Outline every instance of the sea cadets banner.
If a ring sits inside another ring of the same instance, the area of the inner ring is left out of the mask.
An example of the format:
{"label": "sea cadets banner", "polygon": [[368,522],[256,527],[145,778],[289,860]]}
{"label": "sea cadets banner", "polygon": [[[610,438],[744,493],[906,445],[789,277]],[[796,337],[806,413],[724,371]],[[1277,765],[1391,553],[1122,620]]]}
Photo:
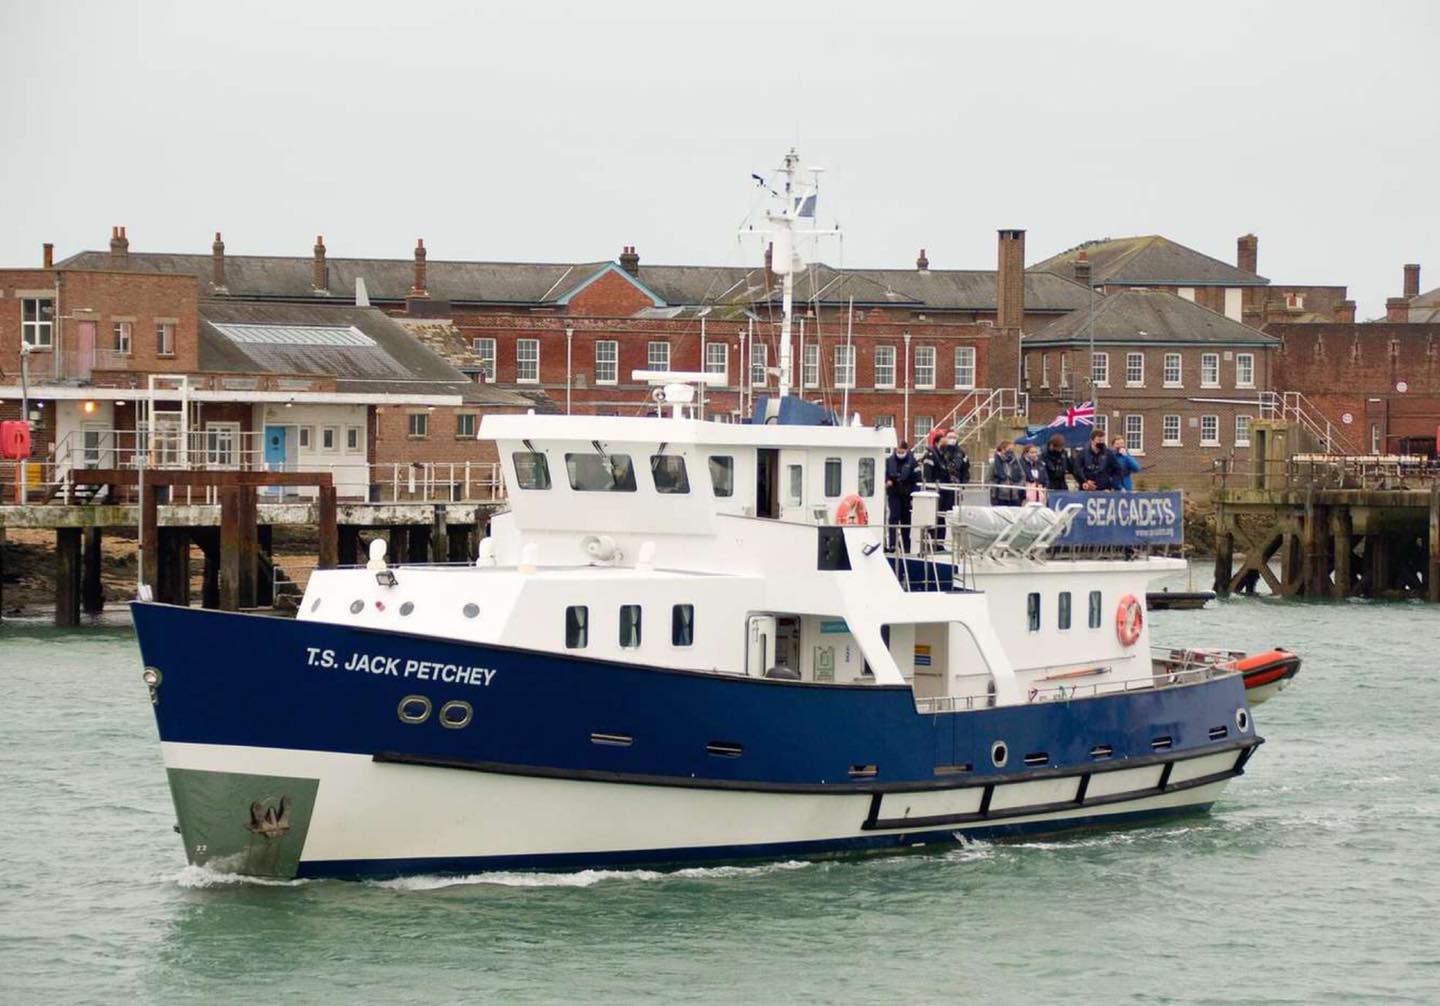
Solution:
{"label": "sea cadets banner", "polygon": [[1050,508],[1059,510],[1072,503],[1079,503],[1081,508],[1067,533],[1056,541],[1058,545],[1147,546],[1158,545],[1175,545],[1183,543],[1183,512],[1180,491],[1167,492],[1049,492],[1046,502]]}

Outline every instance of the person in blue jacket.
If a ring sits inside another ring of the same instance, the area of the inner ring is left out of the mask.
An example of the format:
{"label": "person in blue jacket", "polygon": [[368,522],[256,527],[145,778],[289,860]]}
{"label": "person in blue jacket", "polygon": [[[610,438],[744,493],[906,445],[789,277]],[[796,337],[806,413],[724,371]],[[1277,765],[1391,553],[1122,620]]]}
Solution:
{"label": "person in blue jacket", "polygon": [[1141,468],[1139,462],[1128,453],[1124,436],[1116,436],[1112,442],[1112,453],[1118,469],[1119,478],[1118,483],[1114,488],[1125,491],[1134,491],[1132,475],[1139,472]]}
{"label": "person in blue jacket", "polygon": [[1123,474],[1112,453],[1106,445],[1104,431],[1096,429],[1092,432],[1089,445],[1078,450],[1075,460],[1075,475],[1082,491],[1108,491],[1118,488]]}

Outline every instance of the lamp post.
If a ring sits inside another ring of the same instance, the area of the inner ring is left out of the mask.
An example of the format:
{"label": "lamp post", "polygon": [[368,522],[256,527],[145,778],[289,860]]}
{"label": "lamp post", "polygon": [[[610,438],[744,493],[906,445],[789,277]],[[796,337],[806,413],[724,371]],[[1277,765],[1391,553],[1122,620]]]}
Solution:
{"label": "lamp post", "polygon": [[572,353],[573,327],[567,326],[565,330],[566,340],[566,412],[567,416],[571,414],[572,410]]}

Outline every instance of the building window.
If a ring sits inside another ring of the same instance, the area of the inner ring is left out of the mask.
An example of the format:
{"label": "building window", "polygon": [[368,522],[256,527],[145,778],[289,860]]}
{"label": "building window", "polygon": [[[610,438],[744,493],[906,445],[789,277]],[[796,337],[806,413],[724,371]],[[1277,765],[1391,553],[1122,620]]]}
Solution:
{"label": "building window", "polygon": [[706,345],[704,368],[706,374],[726,375],[728,368],[728,346],[721,342],[711,342]]}
{"label": "building window", "polygon": [[664,494],[688,494],[690,490],[684,458],[680,455],[658,454],[650,457],[652,477],[657,493]]}
{"label": "building window", "polygon": [[1200,419],[1200,445],[1214,447],[1219,446],[1219,417],[1215,415],[1203,415]]}
{"label": "building window", "polygon": [[456,413],[456,438],[472,439],[475,437],[476,423],[476,417],[474,413]]}
{"label": "building window", "polygon": [[618,380],[618,341],[601,340],[594,343],[594,351],[595,383],[599,385],[615,385]]}
{"label": "building window", "polygon": [[840,497],[842,484],[842,460],[837,457],[827,457],[824,463],[824,495],[828,498]]}
{"label": "building window", "polygon": [[1379,455],[1381,450],[1381,443],[1380,428],[1377,423],[1372,423],[1370,427],[1370,453],[1373,455]]}
{"label": "building window", "polygon": [[298,428],[298,445],[300,449],[308,449],[312,446],[313,428],[306,426],[302,426]]}
{"label": "building window", "polygon": [[859,458],[857,477],[857,494],[863,497],[870,497],[874,495],[875,485],[876,459],[872,457]]}
{"label": "building window", "polygon": [[802,383],[805,388],[819,388],[819,345],[815,343],[808,343],[803,347],[802,356]]}
{"label": "building window", "polygon": [[361,438],[361,427],[350,426],[346,428],[346,452],[357,452],[360,450]]}
{"label": "building window", "polygon": [[895,373],[896,351],[894,346],[876,346],[874,350],[874,387],[879,388],[895,388]]}
{"label": "building window", "polygon": [[[974,347],[968,346],[960,346],[955,348],[954,355],[954,389],[973,389],[975,385],[976,357],[976,351]],[[1028,356],[1025,361],[1028,369]]]}
{"label": "building window", "polygon": [[619,643],[622,648],[639,648],[641,641],[641,605],[621,605],[619,613]]}
{"label": "building window", "polygon": [[1109,387],[1109,367],[1108,352],[1095,352],[1091,358],[1092,370],[1091,378],[1093,387]]}
{"label": "building window", "polygon": [[1201,355],[1200,370],[1200,382],[1202,387],[1218,387],[1220,383],[1220,368],[1219,355],[1215,353],[1205,353]]}
{"label": "building window", "polygon": [[1049,388],[1050,384],[1049,373],[1049,361],[1048,354],[1041,354],[1041,367],[1040,388]]}
{"label": "building window", "polygon": [[157,322],[155,327],[156,335],[156,352],[158,356],[167,357],[175,355],[175,324],[171,322]]}
{"label": "building window", "polygon": [[407,418],[407,433],[410,438],[422,439],[428,437],[428,413],[410,413]]}
{"label": "building window", "polygon": [[875,428],[880,429],[892,429],[894,426],[894,419],[893,415],[878,415],[875,420]]}
{"label": "building window", "polygon": [[118,354],[127,355],[131,353],[133,323],[128,321],[117,321],[112,323],[112,350]]}
{"label": "building window", "polygon": [[1057,607],[1057,625],[1060,630],[1069,630],[1071,626],[1071,592],[1059,592]]}
{"label": "building window", "polygon": [[565,645],[567,649],[584,649],[588,644],[588,607],[580,605],[566,607],[565,632]]}
{"label": "building window", "polygon": [[594,492],[635,492],[637,488],[632,461],[628,455],[620,454],[603,455],[587,451],[583,453],[566,453],[565,460],[570,485],[575,491]]}
{"label": "building window", "polygon": [[518,383],[539,383],[540,344],[538,339],[518,339],[516,343],[516,379]]}
{"label": "building window", "polygon": [[647,345],[647,370],[669,371],[670,367],[670,345],[668,341],[650,341]]}
{"label": "building window", "polygon": [[523,490],[548,490],[551,486],[547,457],[537,452],[522,451],[512,453],[512,461],[515,472],[517,485]]}
{"label": "building window", "polygon": [[1178,296],[1193,303],[1196,295],[1194,287],[1180,287],[1177,291]]}
{"label": "building window", "polygon": [[1144,387],[1144,353],[1135,353],[1127,353],[1126,360],[1126,386],[1131,387]]}
{"label": "building window", "polygon": [[752,342],[750,350],[750,382],[753,387],[763,387],[767,386],[768,354],[768,347],[762,343]]}
{"label": "building window", "polygon": [[839,388],[853,388],[855,377],[855,349],[853,345],[836,345],[834,351],[834,364],[835,386]]}
{"label": "building window", "polygon": [[48,349],[53,347],[54,301],[50,299],[38,298],[26,298],[21,300],[22,334],[22,343],[31,347]]}
{"label": "building window", "polygon": [[472,349],[477,358],[477,363],[480,373],[480,381],[485,382],[494,382],[496,375],[496,339],[489,337],[477,337],[472,339]]}
{"label": "building window", "polygon": [[690,604],[677,604],[672,606],[672,645],[679,647],[687,647],[693,645],[694,639],[694,607]]}
{"label": "building window", "polygon": [[1094,417],[1093,424],[1093,428],[1108,437],[1108,415],[1097,412]]}
{"label": "building window", "polygon": [[1067,353],[1061,352],[1059,360],[1059,389],[1064,390],[1070,388],[1069,358]]}
{"label": "building window", "polygon": [[798,506],[803,505],[804,477],[804,469],[802,465],[796,464],[787,466],[788,478],[788,492],[787,501],[789,505]]}
{"label": "building window", "polygon": [[918,443],[924,440],[933,427],[933,417],[926,415],[919,415],[914,417],[913,424],[913,440]]}
{"label": "building window", "polygon": [[1235,437],[1234,446],[1239,447],[1250,447],[1250,432],[1252,416],[1242,414],[1235,417]]}
{"label": "building window", "polygon": [[708,460],[713,492],[716,497],[732,497],[734,492],[734,459],[730,456],[710,456]]}
{"label": "building window", "polygon": [[1254,388],[1254,355],[1250,353],[1238,353],[1235,358],[1236,378],[1236,388]]}
{"label": "building window", "polygon": [[1180,353],[1165,353],[1163,360],[1162,382],[1165,387],[1182,387],[1182,359]]}
{"label": "building window", "polygon": [[1132,454],[1144,454],[1144,439],[1143,434],[1144,420],[1142,415],[1136,414],[1127,414],[1124,419],[1124,433],[1126,448]]}
{"label": "building window", "polygon": [[1181,416],[1173,414],[1167,414],[1162,417],[1162,447],[1168,447],[1181,446]]}
{"label": "building window", "polygon": [[1088,597],[1088,627],[1095,630],[1101,626],[1102,618],[1102,591],[1090,591]]}
{"label": "building window", "polygon": [[1037,592],[1030,592],[1027,596],[1027,619],[1029,631],[1039,631],[1041,618],[1041,595]]}
{"label": "building window", "polygon": [[321,430],[321,441],[320,446],[322,451],[329,452],[334,452],[338,446],[338,435],[339,431],[337,427],[323,427]]}
{"label": "building window", "polygon": [[936,355],[934,346],[916,346],[914,352],[914,361],[913,386],[918,389],[933,389],[935,385]]}
{"label": "building window", "polygon": [[207,423],[205,427],[206,441],[206,463],[211,468],[234,468],[236,463],[236,447],[240,434],[240,427],[238,423],[225,423],[221,424]]}

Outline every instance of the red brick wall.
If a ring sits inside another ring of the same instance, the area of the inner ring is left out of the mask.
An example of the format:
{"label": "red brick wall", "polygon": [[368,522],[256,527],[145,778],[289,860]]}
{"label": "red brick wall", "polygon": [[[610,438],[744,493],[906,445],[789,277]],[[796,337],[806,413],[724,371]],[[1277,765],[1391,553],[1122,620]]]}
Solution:
{"label": "red brick wall", "polygon": [[653,306],[653,300],[625,278],[610,270],[573,296],[568,304],[568,313],[586,315],[629,316],[642,309]]}

